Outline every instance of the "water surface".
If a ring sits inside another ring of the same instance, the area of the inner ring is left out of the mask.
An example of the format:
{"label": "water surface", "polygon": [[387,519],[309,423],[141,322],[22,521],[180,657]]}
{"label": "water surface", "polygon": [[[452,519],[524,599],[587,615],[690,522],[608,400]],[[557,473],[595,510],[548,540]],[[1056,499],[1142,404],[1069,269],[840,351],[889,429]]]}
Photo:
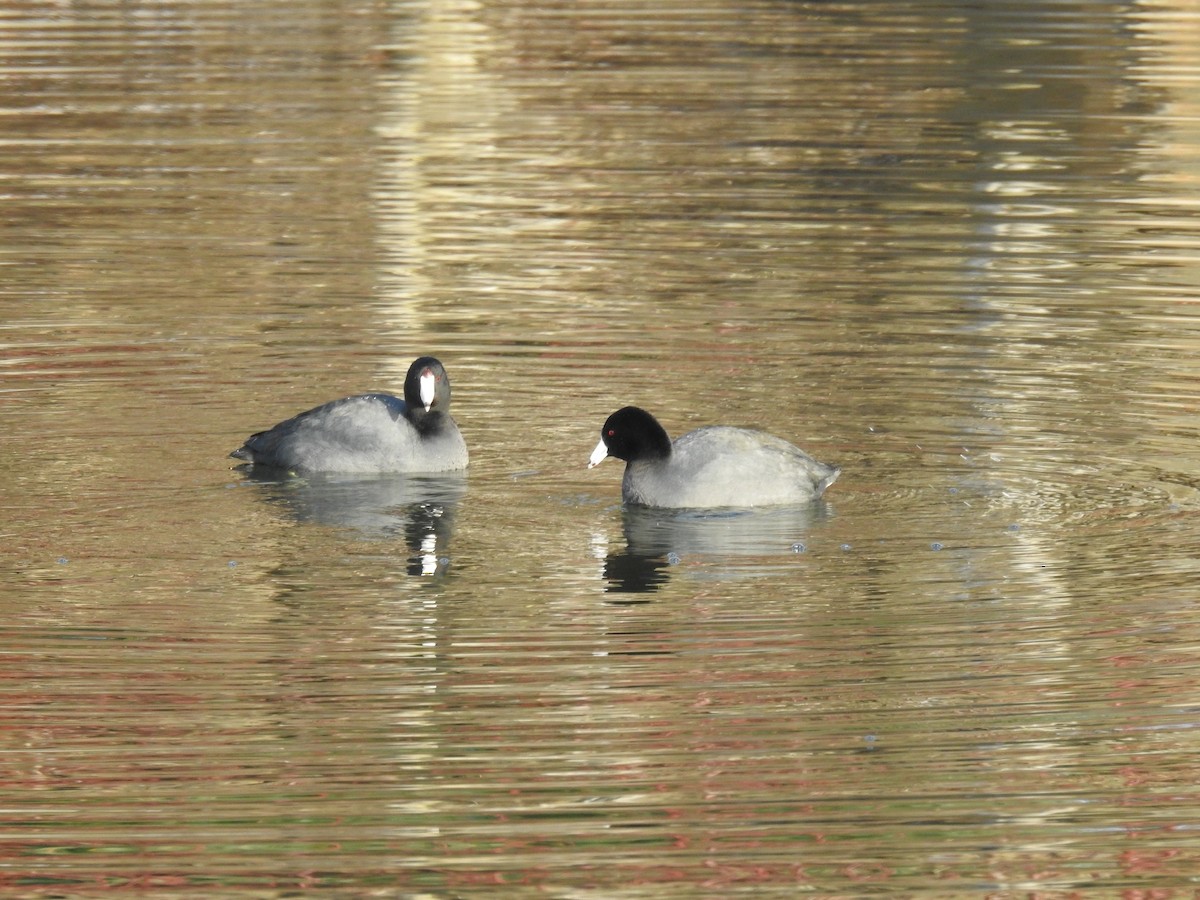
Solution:
{"label": "water surface", "polygon": [[[28,4],[1,17],[0,476],[3,825],[0,883],[17,897],[111,891],[557,896],[1122,894],[1189,897],[1197,888],[1197,465],[1195,455],[1200,84],[1195,11],[1183,1],[1109,5],[1009,0],[977,9],[954,3],[540,4],[163,3],[156,6]],[[824,501],[804,509],[703,514],[622,509],[618,463],[584,469],[604,417],[627,402],[650,408],[673,434],[714,422],[765,427],[844,469]],[[250,433],[338,395],[399,388],[411,359],[430,352],[446,362],[473,463],[466,479],[292,477],[244,471],[225,456]]]}

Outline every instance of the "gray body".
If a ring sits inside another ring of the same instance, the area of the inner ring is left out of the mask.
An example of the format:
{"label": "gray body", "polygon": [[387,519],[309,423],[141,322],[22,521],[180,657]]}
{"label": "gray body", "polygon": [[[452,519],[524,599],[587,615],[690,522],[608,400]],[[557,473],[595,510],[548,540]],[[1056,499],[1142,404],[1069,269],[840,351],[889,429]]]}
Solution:
{"label": "gray body", "polygon": [[622,484],[624,502],[648,506],[684,508],[747,507],[804,503],[819,497],[841,472],[838,468],[819,462],[789,442],[761,431],[727,426],[708,426],[689,432],[674,441],[667,458],[639,459],[627,463]]}
{"label": "gray body", "polygon": [[252,435],[232,456],[258,464],[299,471],[353,473],[401,473],[457,471],[468,467],[468,450],[454,419],[445,413],[425,414],[420,431],[407,417],[408,407],[404,400],[388,394],[377,393],[354,396],[330,402],[281,422],[269,430]]}

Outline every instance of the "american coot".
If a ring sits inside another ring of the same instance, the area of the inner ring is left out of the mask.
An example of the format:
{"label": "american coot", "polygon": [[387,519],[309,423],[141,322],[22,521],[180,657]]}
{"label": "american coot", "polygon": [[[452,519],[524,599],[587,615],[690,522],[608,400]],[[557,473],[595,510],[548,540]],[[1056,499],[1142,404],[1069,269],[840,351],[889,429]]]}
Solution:
{"label": "american coot", "polygon": [[610,455],[626,461],[622,490],[624,502],[652,507],[687,508],[746,507],[803,503],[818,498],[840,473],[840,469],[819,462],[785,440],[760,431],[726,426],[707,426],[685,434],[672,443],[666,431],[650,413],[631,405],[611,414],[603,426],[600,440],[590,458],[589,469]]}
{"label": "american coot", "polygon": [[404,383],[404,400],[385,393],[362,394],[326,403],[249,437],[231,456],[259,465],[309,472],[382,473],[444,472],[465,469],[468,463],[468,452],[464,439],[450,414],[450,381],[443,365],[434,357],[420,357],[411,364]]}

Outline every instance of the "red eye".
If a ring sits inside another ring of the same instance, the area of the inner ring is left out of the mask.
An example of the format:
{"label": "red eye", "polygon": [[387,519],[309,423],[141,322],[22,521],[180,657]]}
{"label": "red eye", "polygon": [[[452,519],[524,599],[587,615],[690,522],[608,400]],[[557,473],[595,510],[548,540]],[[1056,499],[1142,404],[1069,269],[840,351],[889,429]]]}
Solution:
{"label": "red eye", "polygon": [[615,435],[615,429],[609,429],[607,432],[607,437],[611,437]]}

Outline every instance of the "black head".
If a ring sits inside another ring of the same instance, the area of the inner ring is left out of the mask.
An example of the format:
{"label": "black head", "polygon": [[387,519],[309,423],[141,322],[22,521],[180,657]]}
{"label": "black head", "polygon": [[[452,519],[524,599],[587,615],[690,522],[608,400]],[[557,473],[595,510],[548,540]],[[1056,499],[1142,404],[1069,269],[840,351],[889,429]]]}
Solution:
{"label": "black head", "polygon": [[439,412],[447,413],[450,405],[450,382],[444,366],[436,358],[425,356],[415,360],[408,370],[404,384],[404,398],[410,413],[419,416],[426,413]]}
{"label": "black head", "polygon": [[627,406],[609,416],[601,431],[601,441],[606,448],[608,455],[629,462],[644,460],[665,459],[671,455],[671,441],[666,431],[652,415],[639,407]]}

